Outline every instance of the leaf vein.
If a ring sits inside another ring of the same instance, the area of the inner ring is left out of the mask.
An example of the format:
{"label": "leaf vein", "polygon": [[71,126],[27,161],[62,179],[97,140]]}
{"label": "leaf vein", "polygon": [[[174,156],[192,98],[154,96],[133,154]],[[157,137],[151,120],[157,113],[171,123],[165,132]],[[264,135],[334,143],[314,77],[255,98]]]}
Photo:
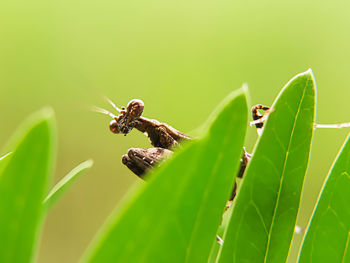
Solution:
{"label": "leaf vein", "polygon": [[269,231],[267,244],[265,253],[264,262],[265,263],[266,263],[268,252],[269,254],[269,248],[271,240],[271,235],[277,211],[278,205],[280,198],[281,191],[280,191],[282,183],[283,183],[284,175],[287,162],[290,148],[293,136],[295,129],[296,122],[298,118],[300,111],[301,106],[304,99],[304,97],[308,84],[310,80],[310,77],[308,77],[303,90],[303,93],[300,100],[297,111],[295,115],[293,125],[286,152],[284,161],[283,166],[281,177],[278,189],[278,194],[277,199],[275,203],[273,215]]}

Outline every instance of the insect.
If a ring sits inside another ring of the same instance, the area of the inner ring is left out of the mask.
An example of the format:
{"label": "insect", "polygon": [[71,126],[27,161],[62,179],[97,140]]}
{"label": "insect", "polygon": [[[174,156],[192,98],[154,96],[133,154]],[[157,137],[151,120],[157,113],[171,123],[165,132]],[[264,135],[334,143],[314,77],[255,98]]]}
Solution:
{"label": "insect", "polygon": [[[106,99],[119,114],[115,115],[107,110],[100,108],[96,108],[97,111],[110,116],[113,120],[109,123],[109,127],[112,133],[128,135],[134,128],[147,135],[153,148],[130,148],[126,154],[122,156],[122,163],[128,167],[132,172],[141,178],[153,167],[160,164],[164,160],[172,155],[172,149],[180,143],[184,141],[192,140],[192,138],[177,130],[166,123],[162,123],[156,120],[143,117],[144,103],[138,99],[133,99],[128,103],[126,108],[124,107],[118,108],[111,100]],[[252,108],[253,124],[257,127],[258,133],[261,132],[267,114],[260,114],[259,110],[265,111],[265,113],[270,111],[269,107],[259,104]],[[246,167],[251,157],[251,155],[243,147],[243,153],[241,159],[240,168],[237,175],[238,178],[242,178]],[[237,184],[235,183],[230,199],[231,202],[236,194]]]}

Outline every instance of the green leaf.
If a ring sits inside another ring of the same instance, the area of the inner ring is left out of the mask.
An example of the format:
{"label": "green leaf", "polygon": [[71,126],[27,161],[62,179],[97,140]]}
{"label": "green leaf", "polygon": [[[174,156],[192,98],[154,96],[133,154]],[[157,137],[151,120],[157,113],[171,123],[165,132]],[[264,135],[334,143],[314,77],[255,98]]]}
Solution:
{"label": "green leaf", "polygon": [[56,138],[54,116],[52,109],[44,109],[31,117],[18,131],[9,144],[6,150],[11,150],[12,154],[0,162],[0,262],[17,262],[21,263],[26,262],[32,262],[34,259],[43,220],[43,209],[42,202],[47,192],[48,185],[52,176],[56,150]]}
{"label": "green leaf", "polygon": [[53,204],[57,202],[58,200],[68,189],[87,169],[91,168],[93,164],[93,160],[88,160],[80,164],[72,170],[54,186],[50,192],[45,199],[43,203],[45,210],[47,210],[51,208]]}
{"label": "green leaf", "polygon": [[[226,211],[225,211],[222,217],[222,222],[217,232],[217,236],[221,238],[222,239],[226,234],[226,232],[228,228],[230,220],[232,214],[233,206],[232,206]],[[218,259],[219,253],[221,249],[222,244],[221,244],[218,242],[214,242],[211,249],[210,255],[208,261],[208,263],[213,263],[217,261]]]}
{"label": "green leaf", "polygon": [[327,178],[320,196],[303,242],[299,260],[300,263],[319,262],[331,262],[333,263],[350,262],[350,173],[350,135],[339,154]]}
{"label": "green leaf", "polygon": [[315,97],[315,84],[311,69],[293,78],[282,90],[272,107],[273,111],[270,114],[247,169],[241,188],[240,188],[222,249],[219,262],[250,262],[254,263],[265,262],[286,262],[296,220],[304,178],[308,163],[311,140],[313,132]]}
{"label": "green leaf", "polygon": [[247,113],[246,94],[241,91],[230,94],[225,104],[204,138],[190,143],[178,149],[173,157],[152,174],[151,180],[140,189],[120,212],[115,214],[93,243],[83,261],[96,262],[204,262],[208,259],[211,247],[215,240],[216,234],[226,202],[230,195],[237,172],[247,125]]}
{"label": "green leaf", "polygon": [[2,160],[11,154],[11,152],[8,153],[0,157],[0,162]]}

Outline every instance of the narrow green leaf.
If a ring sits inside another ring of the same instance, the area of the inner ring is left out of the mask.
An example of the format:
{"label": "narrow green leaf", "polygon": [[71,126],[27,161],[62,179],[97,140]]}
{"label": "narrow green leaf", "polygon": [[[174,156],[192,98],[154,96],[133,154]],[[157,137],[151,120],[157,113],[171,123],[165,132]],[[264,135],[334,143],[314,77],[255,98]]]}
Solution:
{"label": "narrow green leaf", "polygon": [[230,195],[242,152],[242,148],[247,124],[247,107],[245,93],[241,91],[232,94],[228,97],[221,111],[212,124],[206,136],[202,139],[190,143],[177,150],[174,156],[159,169],[153,172],[151,179],[119,213],[115,214],[92,245],[83,261],[96,262],[204,262],[208,260],[211,246],[215,239],[216,233],[226,201]]}
{"label": "narrow green leaf", "polygon": [[42,203],[46,193],[49,181],[52,176],[56,150],[55,144],[56,140],[55,127],[53,111],[49,109],[45,109],[32,116],[13,138],[7,149],[11,149],[12,153],[0,163],[0,262],[17,262],[21,263],[26,262],[33,262],[37,246],[43,218]]}
{"label": "narrow green leaf", "polygon": [[[225,211],[222,217],[222,222],[217,232],[217,236],[222,239],[225,235],[229,225],[230,220],[232,213],[233,208],[232,206],[226,211]],[[214,242],[211,249],[210,255],[208,261],[208,263],[212,263],[217,262],[221,247],[223,245],[218,242]]]}
{"label": "narrow green leaf", "polygon": [[303,182],[308,163],[311,140],[313,132],[315,97],[315,84],[311,69],[293,78],[282,90],[272,107],[273,111],[270,114],[247,169],[242,186],[239,191],[231,219],[222,249],[219,262],[250,262],[254,263],[265,262],[285,262],[287,258],[291,240],[293,235],[296,218],[298,210]]}
{"label": "narrow green leaf", "polygon": [[93,164],[93,160],[88,160],[80,164],[72,170],[54,186],[50,192],[45,199],[43,203],[45,210],[47,210],[51,208],[53,204],[57,202],[58,200],[68,189],[87,169],[91,168]]}
{"label": "narrow green leaf", "polygon": [[300,263],[323,262],[341,263],[346,262],[350,262],[350,177],[350,135],[347,140],[339,154],[327,178],[318,201],[306,234],[304,238],[299,260]]}

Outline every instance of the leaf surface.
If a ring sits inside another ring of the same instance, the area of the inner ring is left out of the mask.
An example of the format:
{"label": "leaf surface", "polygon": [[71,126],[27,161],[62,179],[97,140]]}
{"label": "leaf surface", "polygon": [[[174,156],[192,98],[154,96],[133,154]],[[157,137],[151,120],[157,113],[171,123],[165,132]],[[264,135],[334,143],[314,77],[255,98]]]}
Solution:
{"label": "leaf surface", "polygon": [[228,229],[224,238],[224,243],[220,255],[219,262],[250,262],[255,263],[264,262],[286,262],[296,220],[305,173],[308,164],[311,140],[313,132],[315,97],[315,84],[311,70],[310,70],[295,77],[284,87],[274,103],[272,109],[261,136],[258,141],[244,178],[243,183],[239,191]]}
{"label": "leaf surface", "polygon": [[338,263],[350,262],[350,173],[350,135],[344,144],[327,178],[317,204],[304,239],[299,259],[299,263],[326,262]]}
{"label": "leaf surface", "polygon": [[43,220],[43,209],[42,202],[47,192],[48,185],[52,176],[56,150],[56,140],[55,125],[52,110],[46,109],[32,116],[18,131],[9,144],[6,149],[12,152],[11,154],[0,162],[0,262],[10,262],[15,263],[32,262],[34,259]]}

